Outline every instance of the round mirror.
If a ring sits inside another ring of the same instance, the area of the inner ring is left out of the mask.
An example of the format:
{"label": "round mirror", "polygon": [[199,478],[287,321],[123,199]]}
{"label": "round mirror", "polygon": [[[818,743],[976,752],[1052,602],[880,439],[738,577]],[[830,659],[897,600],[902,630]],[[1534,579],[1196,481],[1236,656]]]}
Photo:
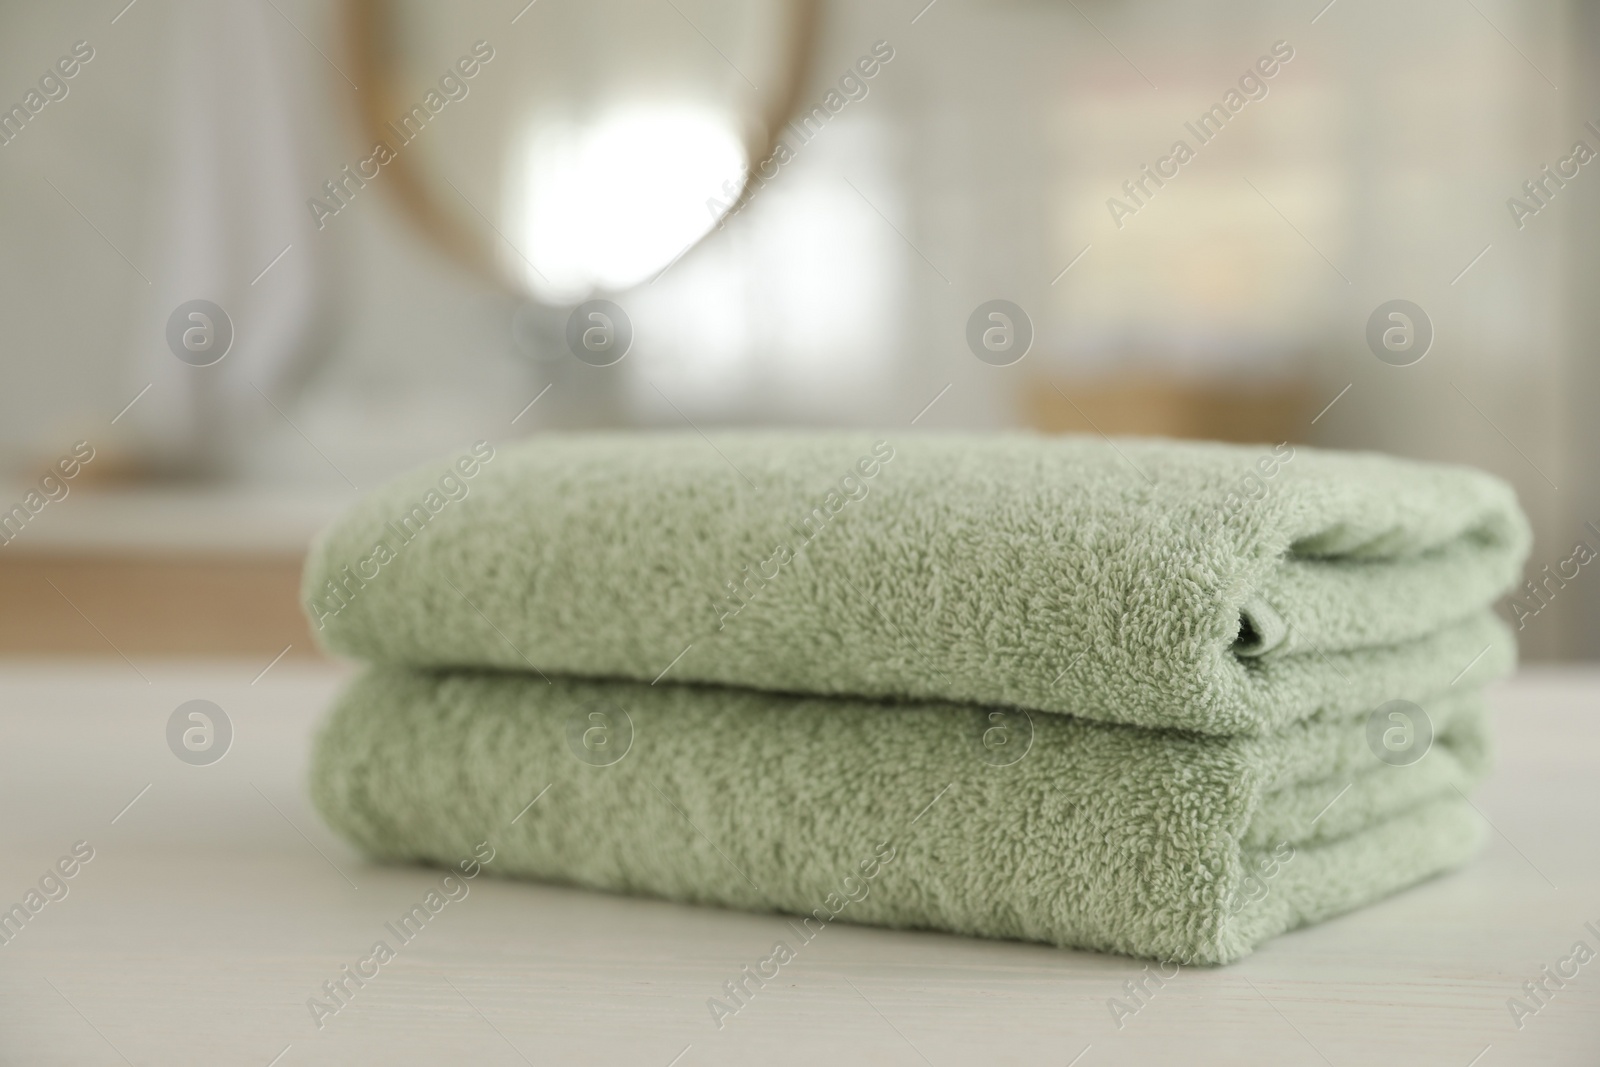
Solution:
{"label": "round mirror", "polygon": [[770,157],[797,102],[816,30],[817,0],[531,0],[454,0],[449,5],[413,0],[348,0],[348,37],[366,155],[334,182],[352,191],[365,181],[384,182],[427,237],[459,261],[544,305],[569,305],[651,281],[712,232],[744,194],[753,169]]}

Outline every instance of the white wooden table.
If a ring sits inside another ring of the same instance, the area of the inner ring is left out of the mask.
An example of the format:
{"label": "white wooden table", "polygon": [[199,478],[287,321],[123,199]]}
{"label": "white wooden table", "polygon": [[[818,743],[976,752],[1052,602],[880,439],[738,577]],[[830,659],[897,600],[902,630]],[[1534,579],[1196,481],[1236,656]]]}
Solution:
{"label": "white wooden table", "polygon": [[[713,1025],[706,1000],[787,931],[784,920],[479,878],[318,1030],[306,1005],[436,881],[435,872],[368,866],[320,825],[302,793],[309,735],[346,668],[279,663],[252,685],[264,663],[108,663],[0,665],[0,907],[18,901],[79,840],[95,853],[0,951],[0,1063],[30,1065],[482,1063],[691,1065],[748,1063],[1105,1065],[1166,1063],[1498,1066],[1506,1064],[1600,1064],[1600,959],[1587,965],[1518,1030],[1506,1002],[1581,939],[1600,952],[1600,871],[1600,672],[1528,672],[1498,692],[1501,768],[1474,800],[1496,831],[1486,854],[1468,868],[1356,913],[1279,939],[1226,970],[1183,970],[1118,1029],[1107,1003],[1143,965],[1124,958],[946,936],[831,925],[720,1031]],[[207,767],[184,764],[169,751],[164,730],[174,707],[200,697],[225,708],[236,731],[227,757]]]}

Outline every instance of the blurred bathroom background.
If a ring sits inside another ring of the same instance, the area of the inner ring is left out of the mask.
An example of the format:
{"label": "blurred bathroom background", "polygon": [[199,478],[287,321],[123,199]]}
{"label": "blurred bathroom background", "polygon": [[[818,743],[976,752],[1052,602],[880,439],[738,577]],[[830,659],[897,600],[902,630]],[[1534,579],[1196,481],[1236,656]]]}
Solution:
{"label": "blurred bathroom background", "polygon": [[[1596,337],[1600,183],[1600,12],[1573,0],[719,0],[66,0],[0,3],[0,365],[0,511],[13,507],[83,441],[95,457],[8,529],[0,554],[0,655],[314,655],[294,602],[298,557],[314,530],[362,488],[464,443],[594,427],[824,426],[1154,434],[1367,449],[1481,466],[1513,482],[1537,529],[1530,579],[1571,564],[1578,541],[1600,549]],[[1524,599],[1522,646],[1531,660],[1600,656],[1600,576],[1582,567]],[[616,362],[578,358],[568,340],[573,307],[602,298],[620,310],[632,343]],[[1031,340],[1020,360],[979,359],[968,341],[969,318],[991,299],[1013,303]],[[1397,299],[1423,310],[1424,357],[1382,359],[1367,337],[1375,310]],[[209,365],[174,342],[192,323],[225,352]]]}

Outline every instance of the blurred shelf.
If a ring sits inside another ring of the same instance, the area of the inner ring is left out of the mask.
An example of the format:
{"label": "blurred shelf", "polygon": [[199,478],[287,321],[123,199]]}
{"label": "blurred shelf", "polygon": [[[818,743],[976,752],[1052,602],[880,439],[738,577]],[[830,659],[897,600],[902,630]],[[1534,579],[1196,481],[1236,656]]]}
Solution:
{"label": "blurred shelf", "polygon": [[297,600],[302,556],[170,557],[85,552],[5,556],[0,562],[0,655],[202,655],[255,654],[270,657],[288,645],[291,657],[317,654]]}
{"label": "blurred shelf", "polygon": [[[287,647],[291,658],[318,654],[298,604],[299,570],[313,535],[335,516],[347,498],[236,490],[122,489],[76,491],[43,507],[0,551],[0,655],[106,655],[141,656],[243,655],[270,658]],[[5,499],[20,500],[28,487],[17,485]]]}
{"label": "blurred shelf", "polygon": [[1033,428],[1050,433],[1104,433],[1110,435],[1155,436],[1253,443],[1304,442],[1315,412],[1312,387],[1304,382],[1200,382],[1141,375],[1119,375],[1080,380],[1036,379],[1027,386],[1020,401],[1025,421]]}

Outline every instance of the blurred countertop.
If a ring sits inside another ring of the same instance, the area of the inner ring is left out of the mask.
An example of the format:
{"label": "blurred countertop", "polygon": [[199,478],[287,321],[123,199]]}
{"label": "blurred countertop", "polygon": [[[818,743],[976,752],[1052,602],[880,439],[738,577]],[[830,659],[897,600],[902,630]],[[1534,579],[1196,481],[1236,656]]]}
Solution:
{"label": "blurred countertop", "polygon": [[[1190,969],[1153,987],[1135,1017],[1118,1019],[1107,1002],[1146,977],[1145,961],[1033,944],[836,924],[720,1030],[706,1002],[789,931],[785,919],[494,877],[481,879],[320,1029],[306,1006],[436,882],[437,870],[369,863],[331,833],[311,806],[304,785],[312,735],[351,665],[250,659],[128,664],[108,658],[50,664],[0,660],[0,904],[10,905],[78,840],[95,849],[65,898],[48,904],[0,953],[0,1062],[11,1064],[146,1064],[619,1063],[685,1067],[735,1063],[1110,1065],[1129,1064],[1594,1064],[1600,1043],[1600,979],[1587,967],[1519,1026],[1506,1004],[1600,926],[1600,853],[1593,846],[1600,794],[1596,765],[1600,671],[1530,670],[1494,688],[1500,766],[1471,799],[1491,830],[1484,853],[1460,869],[1343,916],[1278,937],[1231,967]],[[224,708],[234,730],[223,760],[194,767],[169,751],[165,730],[175,707],[198,697]]]}

